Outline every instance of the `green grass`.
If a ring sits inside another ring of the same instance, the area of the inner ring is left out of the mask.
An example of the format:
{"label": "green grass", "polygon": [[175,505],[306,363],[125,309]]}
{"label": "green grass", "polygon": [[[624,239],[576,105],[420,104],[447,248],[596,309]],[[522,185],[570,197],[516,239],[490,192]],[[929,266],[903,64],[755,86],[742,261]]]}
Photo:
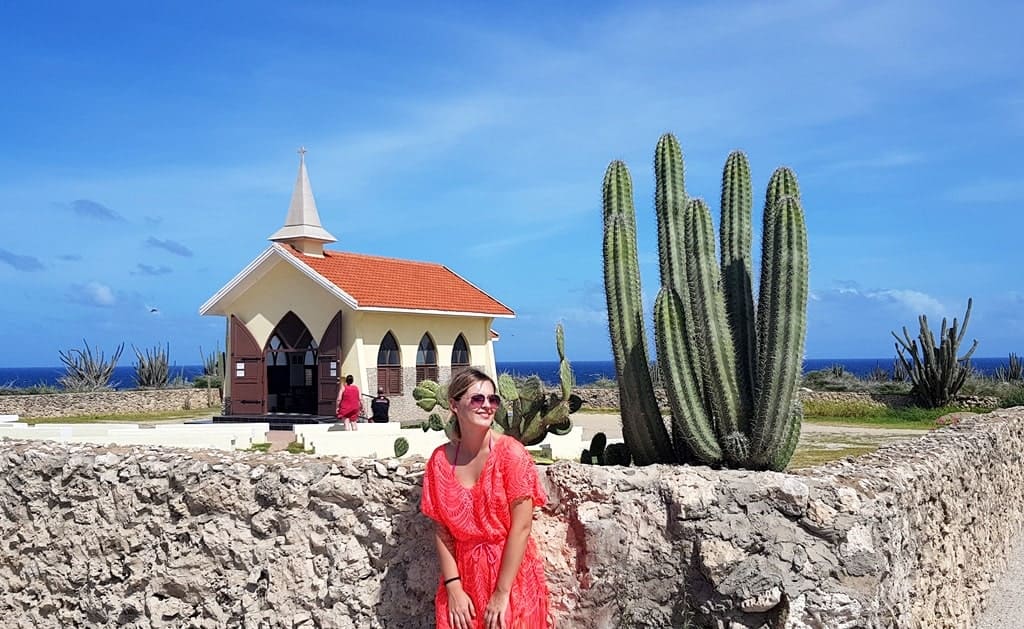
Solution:
{"label": "green grass", "polygon": [[169,420],[209,417],[219,413],[221,409],[217,406],[206,408],[126,414],[91,414],[63,417],[40,417],[24,418],[20,421],[31,424],[71,424],[84,423],[123,422],[138,423],[157,422]]}
{"label": "green grass", "polygon": [[[809,412],[804,418],[804,422],[830,425],[887,428],[902,428],[926,430],[937,427],[935,420],[944,415],[954,412],[962,412],[966,410],[958,407],[947,407],[936,409],[927,409],[916,407],[907,407],[903,408],[873,408],[869,413],[857,415],[849,415],[836,413],[824,414],[813,414]],[[974,409],[973,412],[986,412],[991,409]]]}

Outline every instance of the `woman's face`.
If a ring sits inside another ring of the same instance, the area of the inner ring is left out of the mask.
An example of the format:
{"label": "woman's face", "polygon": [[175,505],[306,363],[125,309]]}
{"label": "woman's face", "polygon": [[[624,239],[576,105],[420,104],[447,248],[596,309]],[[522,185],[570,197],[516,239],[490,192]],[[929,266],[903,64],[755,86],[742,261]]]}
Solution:
{"label": "woman's face", "polygon": [[477,381],[462,395],[460,400],[451,400],[450,403],[462,427],[476,426],[486,428],[490,427],[495,413],[500,402],[496,395],[492,384],[488,381]]}

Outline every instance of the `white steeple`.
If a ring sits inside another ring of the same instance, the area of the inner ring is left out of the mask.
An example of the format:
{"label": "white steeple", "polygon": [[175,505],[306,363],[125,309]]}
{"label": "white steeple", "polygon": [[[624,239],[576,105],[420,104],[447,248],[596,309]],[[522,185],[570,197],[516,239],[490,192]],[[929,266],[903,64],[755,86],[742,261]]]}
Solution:
{"label": "white steeple", "polygon": [[322,256],[324,243],[336,242],[336,238],[322,227],[310,184],[304,158],[306,151],[304,147],[299,149],[300,161],[299,171],[284,226],[271,235],[267,240],[290,244],[300,251],[308,255]]}

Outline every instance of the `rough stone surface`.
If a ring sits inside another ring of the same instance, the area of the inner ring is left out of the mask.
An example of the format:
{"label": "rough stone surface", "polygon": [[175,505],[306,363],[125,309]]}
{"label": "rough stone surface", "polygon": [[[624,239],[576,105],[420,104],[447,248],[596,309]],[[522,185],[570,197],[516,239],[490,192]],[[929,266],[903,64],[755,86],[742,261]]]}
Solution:
{"label": "rough stone surface", "polygon": [[219,389],[175,388],[171,389],[104,391],[100,392],[24,395],[0,395],[0,414],[15,414],[24,419],[43,417],[67,417],[92,414],[99,415],[129,415],[148,412],[205,409],[222,405]]}
{"label": "rough stone surface", "polygon": [[[535,516],[534,532],[551,586],[553,608],[562,627],[734,627],[738,628],[969,627],[993,579],[1004,571],[1005,552],[1019,535],[1024,514],[1024,407],[965,419],[956,425],[865,455],[792,474],[713,470],[705,467],[594,468],[564,461],[540,470],[551,500]],[[153,448],[109,448],[1,440],[0,445],[0,614],[6,627],[429,627],[438,576],[429,523],[418,511],[424,462],[418,459],[389,462],[279,454],[200,452]]]}

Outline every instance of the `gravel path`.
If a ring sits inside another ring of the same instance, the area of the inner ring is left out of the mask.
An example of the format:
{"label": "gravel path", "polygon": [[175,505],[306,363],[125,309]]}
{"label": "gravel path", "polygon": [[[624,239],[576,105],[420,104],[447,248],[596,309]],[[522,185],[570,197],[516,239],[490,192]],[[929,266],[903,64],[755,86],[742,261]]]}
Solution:
{"label": "gravel path", "polygon": [[996,582],[986,598],[986,606],[982,613],[975,619],[974,629],[1005,629],[1024,626],[1024,597],[1021,593],[1024,589],[1024,544],[1018,544],[1017,548],[1011,553],[1008,563],[1007,572],[1000,578]]}

